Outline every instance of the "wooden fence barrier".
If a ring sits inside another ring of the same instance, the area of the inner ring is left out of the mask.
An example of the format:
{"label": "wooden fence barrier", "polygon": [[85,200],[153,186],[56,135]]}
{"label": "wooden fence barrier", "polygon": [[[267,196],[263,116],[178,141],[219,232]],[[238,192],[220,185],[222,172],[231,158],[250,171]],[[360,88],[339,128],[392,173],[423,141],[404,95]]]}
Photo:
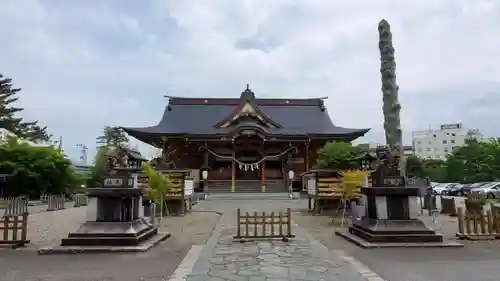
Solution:
{"label": "wooden fence barrier", "polygon": [[42,203],[47,203],[48,201],[49,195],[47,194],[41,194],[40,197],[40,201],[42,201]]}
{"label": "wooden fence barrier", "polygon": [[478,240],[487,240],[500,239],[500,214],[496,212],[494,214],[489,210],[486,211],[486,215],[484,211],[476,213],[472,213],[466,212],[461,208],[457,208],[458,222],[458,228],[457,237],[461,239]]}
{"label": "wooden fence barrier", "polygon": [[150,222],[154,227],[156,224],[156,204],[157,203],[153,202],[147,207],[148,209],[149,216],[150,220]]}
{"label": "wooden fence barrier", "polygon": [[6,215],[0,218],[0,232],[2,233],[0,241],[0,245],[10,245],[14,248],[21,247],[31,242],[27,239],[27,235],[28,217],[30,213],[26,212],[21,214]]}
{"label": "wooden fence barrier", "polygon": [[441,213],[445,214],[449,214],[451,216],[456,216],[457,214],[456,208],[455,199],[454,197],[442,197],[441,200]]}
{"label": "wooden fence barrier", "polygon": [[27,240],[28,210],[28,199],[23,197],[13,197],[4,199],[5,213],[0,219],[0,245],[10,245],[14,248],[20,247],[31,242]]}
{"label": "wooden fence barrier", "polygon": [[259,216],[258,212],[254,212],[251,216],[247,211],[243,217],[239,208],[237,210],[237,233],[234,237],[234,239],[239,239],[243,242],[249,239],[267,239],[280,238],[286,242],[290,238],[296,237],[292,234],[291,213],[290,208],[287,208],[286,213],[280,212],[276,215],[273,211],[269,214],[263,211]]}
{"label": "wooden fence barrier", "polygon": [[87,206],[88,204],[88,198],[86,194],[76,194],[73,196],[74,202],[74,207]]}
{"label": "wooden fence barrier", "polygon": [[21,197],[9,197],[11,198],[7,198],[3,199],[3,205],[5,209],[4,215],[7,216],[20,214],[27,213],[28,211],[28,199]]}
{"label": "wooden fence barrier", "polygon": [[437,206],[436,201],[436,196],[425,196],[423,197],[424,201],[423,208],[427,210],[428,209],[430,208],[429,204],[431,204],[431,208],[434,209],[436,209]]}
{"label": "wooden fence barrier", "polygon": [[64,195],[49,195],[48,198],[48,202],[47,211],[53,211],[65,209],[65,199]]}

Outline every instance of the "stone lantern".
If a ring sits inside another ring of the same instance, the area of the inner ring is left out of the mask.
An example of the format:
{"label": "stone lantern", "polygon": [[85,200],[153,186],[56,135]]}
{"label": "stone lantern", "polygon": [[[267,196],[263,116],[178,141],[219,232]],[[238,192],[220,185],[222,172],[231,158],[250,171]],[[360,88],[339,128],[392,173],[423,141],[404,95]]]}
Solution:
{"label": "stone lantern", "polygon": [[91,251],[95,252],[118,251],[145,251],[171,235],[167,233],[159,234],[158,228],[154,226],[143,215],[142,196],[144,191],[138,184],[138,177],[141,171],[139,162],[127,167],[130,156],[124,155],[119,159],[113,155],[108,160],[108,166],[112,167],[102,179],[100,187],[96,188],[90,188],[87,195],[91,198],[88,211],[91,215],[90,219],[83,223],[77,231],[69,233],[68,237],[61,240],[60,246],[40,250],[39,253],[72,252],[80,252]]}

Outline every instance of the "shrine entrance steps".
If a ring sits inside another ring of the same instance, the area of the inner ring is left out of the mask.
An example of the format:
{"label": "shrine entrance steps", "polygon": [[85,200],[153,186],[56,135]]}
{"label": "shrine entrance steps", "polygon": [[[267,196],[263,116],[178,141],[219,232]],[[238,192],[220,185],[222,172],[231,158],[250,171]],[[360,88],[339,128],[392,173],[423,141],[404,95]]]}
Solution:
{"label": "shrine entrance steps", "polygon": [[255,193],[233,193],[207,193],[205,200],[290,200],[291,198],[290,193],[280,193],[276,192],[272,193],[261,193],[263,192]]}
{"label": "shrine entrance steps", "polygon": [[[236,180],[234,192],[232,190],[232,185],[231,181],[209,181],[208,188],[208,193],[244,193],[258,193],[262,192],[262,189],[260,181],[244,180]],[[266,189],[265,193],[281,193],[288,192],[288,190],[283,183],[283,181],[266,181]]]}

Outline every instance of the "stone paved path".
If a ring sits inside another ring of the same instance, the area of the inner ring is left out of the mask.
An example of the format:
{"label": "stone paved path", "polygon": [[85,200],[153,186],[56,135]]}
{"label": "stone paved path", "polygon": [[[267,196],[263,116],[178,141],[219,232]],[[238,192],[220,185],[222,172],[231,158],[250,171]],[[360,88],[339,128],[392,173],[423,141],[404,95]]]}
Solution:
{"label": "stone paved path", "polygon": [[295,226],[294,230],[296,237],[288,242],[276,241],[257,241],[241,243],[237,241],[233,241],[233,237],[236,232],[235,217],[229,213],[225,213],[202,252],[195,265],[191,274],[187,276],[186,281],[275,281],[282,280],[305,281],[357,281],[366,280],[349,264],[338,256],[329,252],[327,248],[313,238],[305,231]]}

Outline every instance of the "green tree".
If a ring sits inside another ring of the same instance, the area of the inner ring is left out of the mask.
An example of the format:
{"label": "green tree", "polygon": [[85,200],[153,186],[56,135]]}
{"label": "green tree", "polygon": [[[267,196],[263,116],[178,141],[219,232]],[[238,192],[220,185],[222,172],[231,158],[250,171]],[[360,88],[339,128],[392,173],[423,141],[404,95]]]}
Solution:
{"label": "green tree", "polygon": [[420,159],[414,156],[410,156],[406,158],[406,175],[409,177],[425,177],[424,166],[423,161]]}
{"label": "green tree", "polygon": [[109,126],[105,126],[103,130],[102,135],[96,138],[97,142],[99,148],[104,147],[117,149],[116,148],[123,146],[128,146],[129,140],[128,135],[119,127]]}
{"label": "green tree", "polygon": [[359,156],[361,152],[361,149],[352,145],[351,143],[347,142],[334,141],[330,141],[325,144],[323,148],[320,148],[317,152],[316,166],[319,168],[347,169],[354,167],[353,166],[353,161],[352,160]]}
{"label": "green tree", "polygon": [[98,187],[99,184],[101,179],[104,175],[106,171],[107,157],[108,151],[109,153],[109,148],[103,146],[101,147],[100,147],[94,159],[93,164],[89,178],[87,182],[87,187],[90,188]]}
{"label": "green tree", "polygon": [[38,124],[39,121],[27,122],[17,115],[23,111],[24,109],[14,105],[18,99],[17,94],[22,90],[19,88],[14,88],[11,78],[4,78],[4,76],[0,74],[0,127],[9,131],[21,138],[33,141],[48,141],[51,137],[47,132],[47,127],[43,127]]}
{"label": "green tree", "polygon": [[440,182],[444,182],[448,181],[446,161],[441,160],[437,159],[424,159],[420,161],[422,161],[423,171],[423,175],[433,181]]}
{"label": "green tree", "polygon": [[468,183],[486,181],[494,181],[500,179],[500,141],[496,139],[494,140],[481,142],[474,140],[468,140],[465,146],[460,147],[453,152],[447,159],[446,166],[447,177],[448,181],[452,181]]}
{"label": "green tree", "polygon": [[9,183],[10,187],[6,195],[10,196],[27,195],[31,197],[37,197],[43,193],[67,193],[74,189],[76,181],[75,174],[68,159],[66,159],[60,150],[50,147],[34,147],[24,142],[20,142],[14,137],[8,137],[0,142],[0,173],[7,174],[11,176]]}
{"label": "green tree", "polygon": [[166,210],[166,206],[164,204],[164,200],[163,200],[169,191],[171,187],[171,182],[169,176],[165,174],[159,172],[150,164],[143,162],[142,167],[143,172],[148,178],[148,185],[147,192],[150,199],[154,201],[161,210]]}
{"label": "green tree", "polygon": [[421,159],[417,157],[413,156],[406,157],[406,172],[408,177],[418,177],[427,178],[433,181],[442,182],[447,181],[446,162],[441,160],[431,159]]}

